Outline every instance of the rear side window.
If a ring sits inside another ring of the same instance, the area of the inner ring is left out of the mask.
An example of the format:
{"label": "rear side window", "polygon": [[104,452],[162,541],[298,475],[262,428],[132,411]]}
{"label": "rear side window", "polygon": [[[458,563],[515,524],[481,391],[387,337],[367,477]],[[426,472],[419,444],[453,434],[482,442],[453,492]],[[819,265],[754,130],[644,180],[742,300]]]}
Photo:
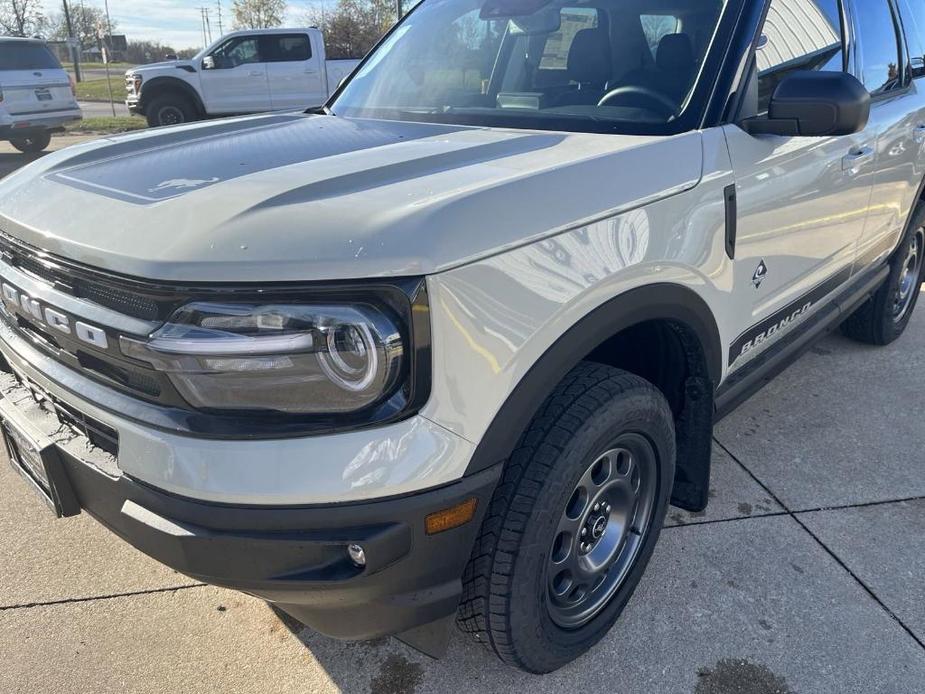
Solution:
{"label": "rear side window", "polygon": [[840,4],[838,0],[772,0],[756,55],[758,75],[759,112],[767,111],[770,98],[779,82],[794,71],[802,70],[831,71],[839,72],[844,70],[844,44]]}
{"label": "rear side window", "polygon": [[911,55],[913,77],[925,77],[925,0],[900,0],[899,4],[904,28]]}
{"label": "rear side window", "polygon": [[260,49],[262,62],[299,62],[309,60],[312,54],[308,36],[300,33],[300,35],[290,35],[270,36],[262,38]]}
{"label": "rear side window", "polygon": [[21,42],[0,43],[0,70],[38,70],[61,69],[61,64],[54,55],[45,45]]}
{"label": "rear side window", "polygon": [[542,56],[539,65],[539,69],[551,69],[566,70],[570,48],[577,33],[583,29],[591,29],[598,28],[599,24],[598,10],[591,8],[562,8],[560,15],[560,25],[559,30],[549,35],[546,40]]}
{"label": "rear side window", "polygon": [[861,80],[873,96],[902,86],[902,74],[900,57],[899,42],[892,10],[887,0],[863,0],[854,4],[861,59]]}

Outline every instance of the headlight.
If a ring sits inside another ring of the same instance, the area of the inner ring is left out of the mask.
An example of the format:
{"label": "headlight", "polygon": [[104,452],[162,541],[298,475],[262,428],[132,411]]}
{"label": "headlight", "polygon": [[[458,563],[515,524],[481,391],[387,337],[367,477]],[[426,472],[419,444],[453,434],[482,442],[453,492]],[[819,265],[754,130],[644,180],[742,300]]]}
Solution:
{"label": "headlight", "polygon": [[383,402],[398,390],[405,368],[405,348],[399,322],[382,308],[364,304],[304,304],[288,303],[248,304],[194,302],[182,307],[145,342],[123,337],[120,344],[124,355],[147,362],[166,374],[180,395],[194,408],[206,410],[266,410],[292,414],[334,414],[356,412]]}

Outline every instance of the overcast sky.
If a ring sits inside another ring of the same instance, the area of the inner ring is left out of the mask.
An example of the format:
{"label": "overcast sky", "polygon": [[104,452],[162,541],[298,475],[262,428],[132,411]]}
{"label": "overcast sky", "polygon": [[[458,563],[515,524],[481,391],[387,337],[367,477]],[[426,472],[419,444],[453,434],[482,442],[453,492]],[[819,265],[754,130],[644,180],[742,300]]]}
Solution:
{"label": "overcast sky", "polygon": [[[109,7],[112,19],[117,25],[116,33],[124,33],[130,39],[159,41],[179,49],[202,46],[202,33],[199,6],[209,7],[213,39],[218,39],[217,0],[110,0]],[[290,0],[287,21],[289,26],[297,26],[309,7],[320,6],[324,2],[330,3],[335,0]],[[229,31],[231,22],[231,0],[221,0],[224,31]],[[62,0],[43,0],[47,14],[59,14],[62,10]],[[82,0],[85,5],[103,8],[103,0]],[[72,4],[79,5],[81,0],[67,0]]]}

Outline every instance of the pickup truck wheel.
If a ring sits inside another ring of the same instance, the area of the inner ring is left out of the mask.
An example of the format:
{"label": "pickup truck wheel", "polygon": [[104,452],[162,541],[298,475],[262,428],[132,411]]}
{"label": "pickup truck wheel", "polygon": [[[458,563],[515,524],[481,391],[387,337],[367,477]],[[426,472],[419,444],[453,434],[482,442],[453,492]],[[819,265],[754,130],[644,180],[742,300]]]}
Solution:
{"label": "pickup truck wheel", "polygon": [[905,330],[918,300],[925,270],[925,203],[920,203],[916,209],[908,232],[896,252],[891,264],[890,274],[878,291],[843,323],[842,330],[845,335],[859,341],[876,345],[886,345],[897,339]]}
{"label": "pickup truck wheel", "polygon": [[146,118],[149,126],[154,127],[176,125],[197,120],[196,109],[189,99],[179,94],[166,94],[152,99],[145,109]]}
{"label": "pickup truck wheel", "polygon": [[10,143],[19,151],[25,153],[35,153],[40,152],[47,148],[51,141],[51,133],[45,132],[41,132],[26,137],[18,138],[11,138]]}
{"label": "pickup truck wheel", "polygon": [[644,571],[662,527],[674,477],[675,439],[673,416],[664,395],[644,379],[609,366],[584,361],[563,380],[542,407],[508,461],[463,577],[464,586],[457,621],[462,630],[472,633],[507,663],[536,674],[553,671],[587,651],[606,634],[625,607]]}

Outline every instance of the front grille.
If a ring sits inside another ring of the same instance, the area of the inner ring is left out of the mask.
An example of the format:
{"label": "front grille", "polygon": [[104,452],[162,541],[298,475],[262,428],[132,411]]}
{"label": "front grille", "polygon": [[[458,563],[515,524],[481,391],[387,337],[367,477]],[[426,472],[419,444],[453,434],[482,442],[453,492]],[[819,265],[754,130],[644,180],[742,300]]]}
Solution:
{"label": "front grille", "polygon": [[155,320],[159,318],[158,306],[156,302],[146,297],[99,283],[89,282],[79,278],[75,283],[74,294],[79,297],[127,315],[146,320]]}
{"label": "front grille", "polygon": [[166,319],[181,300],[171,288],[143,287],[142,283],[69,262],[28,245],[0,232],[0,256],[4,262],[52,286],[57,290],[138,319],[153,321]]}

